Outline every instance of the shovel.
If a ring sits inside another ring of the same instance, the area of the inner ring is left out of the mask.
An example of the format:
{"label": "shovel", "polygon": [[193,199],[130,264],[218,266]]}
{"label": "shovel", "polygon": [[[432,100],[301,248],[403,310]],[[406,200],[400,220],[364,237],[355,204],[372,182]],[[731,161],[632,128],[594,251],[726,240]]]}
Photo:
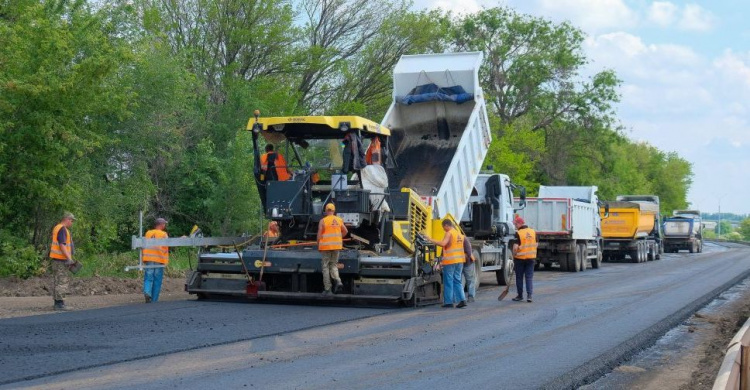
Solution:
{"label": "shovel", "polygon": [[514,280],[513,273],[511,273],[510,277],[505,286],[498,297],[498,301],[502,301],[508,294],[510,288],[513,283]]}

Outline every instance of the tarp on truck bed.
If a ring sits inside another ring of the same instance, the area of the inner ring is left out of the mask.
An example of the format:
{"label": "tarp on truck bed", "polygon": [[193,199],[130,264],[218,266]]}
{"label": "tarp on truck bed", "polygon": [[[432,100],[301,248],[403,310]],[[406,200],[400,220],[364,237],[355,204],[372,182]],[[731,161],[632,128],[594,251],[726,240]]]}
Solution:
{"label": "tarp on truck bed", "polygon": [[398,102],[404,105],[408,105],[433,101],[441,101],[454,102],[458,104],[473,100],[474,98],[473,94],[467,93],[465,89],[459,85],[448,87],[439,87],[433,83],[419,85],[413,89],[405,96],[397,98]]}

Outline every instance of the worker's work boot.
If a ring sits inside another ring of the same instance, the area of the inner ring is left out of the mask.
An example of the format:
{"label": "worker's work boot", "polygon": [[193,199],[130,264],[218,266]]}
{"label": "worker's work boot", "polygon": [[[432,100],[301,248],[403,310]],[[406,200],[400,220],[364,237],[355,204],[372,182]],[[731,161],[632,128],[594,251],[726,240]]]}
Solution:
{"label": "worker's work boot", "polygon": [[68,310],[63,300],[55,300],[54,303],[53,309],[56,311],[66,311]]}
{"label": "worker's work boot", "polygon": [[336,284],[334,288],[334,292],[335,294],[339,294],[341,293],[343,289],[343,285],[341,281],[336,281]]}
{"label": "worker's work boot", "polygon": [[471,296],[469,297],[468,298],[468,302],[471,303],[475,302],[475,298]]}
{"label": "worker's work boot", "polygon": [[332,294],[331,290],[327,289],[323,291],[322,294],[324,297],[328,297],[332,295]]}
{"label": "worker's work boot", "polygon": [[462,301],[457,304],[456,308],[463,308],[467,306],[467,305],[466,301]]}
{"label": "worker's work boot", "polygon": [[533,302],[532,296],[530,295],[528,295],[527,298],[527,302],[531,303],[532,302]]}
{"label": "worker's work boot", "polygon": [[146,294],[144,294],[145,302],[146,303],[151,303],[152,301],[152,299],[150,295]]}
{"label": "worker's work boot", "polygon": [[514,301],[518,302],[523,301],[523,297],[519,295],[512,299]]}

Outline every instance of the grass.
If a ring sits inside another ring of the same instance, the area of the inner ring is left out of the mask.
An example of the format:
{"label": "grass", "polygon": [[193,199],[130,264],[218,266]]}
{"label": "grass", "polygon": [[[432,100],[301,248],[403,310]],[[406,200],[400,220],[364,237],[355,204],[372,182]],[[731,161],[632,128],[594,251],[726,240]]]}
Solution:
{"label": "grass", "polygon": [[[136,270],[124,271],[125,267],[138,265],[138,251],[129,251],[129,252],[102,254],[96,254],[84,256],[78,259],[84,266],[76,276],[81,278],[102,276],[126,278],[141,278],[142,272]],[[191,248],[174,248],[170,253],[170,261],[165,271],[165,276],[172,277],[185,277],[185,271],[194,268],[197,261],[197,249]]]}

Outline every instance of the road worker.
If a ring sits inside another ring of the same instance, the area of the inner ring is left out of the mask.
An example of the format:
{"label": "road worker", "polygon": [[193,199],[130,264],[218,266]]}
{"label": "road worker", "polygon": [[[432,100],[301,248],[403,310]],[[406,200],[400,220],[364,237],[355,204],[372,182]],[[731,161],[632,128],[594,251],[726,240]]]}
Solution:
{"label": "road worker", "polygon": [[261,170],[264,181],[286,181],[290,179],[292,173],[287,164],[282,154],[274,151],[274,147],[271,143],[265,146],[266,153],[260,156]]}
{"label": "road worker", "polygon": [[379,137],[374,137],[371,142],[367,150],[365,158],[368,165],[382,165],[381,144]]}
{"label": "road worker", "polygon": [[432,243],[443,248],[442,258],[440,264],[442,270],[443,280],[443,296],[444,302],[443,307],[453,307],[454,303],[458,304],[454,307],[461,308],[467,306],[462,283],[462,272],[465,261],[464,244],[465,237],[455,229],[452,221],[448,219],[443,219],[442,224],[445,235],[442,241],[437,241],[429,238]]}
{"label": "road worker", "polygon": [[[142,250],[142,256],[143,264],[151,267],[144,269],[144,280],[143,291],[146,304],[158,301],[163,278],[164,270],[169,261],[169,255],[168,246],[155,246],[153,247],[144,247]],[[169,237],[166,230],[167,221],[163,218],[157,218],[154,223],[154,228],[146,232],[144,238],[149,239],[165,239]]]}
{"label": "road worker", "polygon": [[342,219],[335,215],[335,206],[332,202],[325,205],[325,216],[319,223],[317,236],[318,248],[322,256],[322,270],[324,286],[323,296],[327,296],[331,294],[332,278],[335,282],[334,293],[340,293],[343,287],[339,274],[337,266],[340,252],[343,248],[343,237],[347,235],[348,231]]}
{"label": "road worker", "polygon": [[517,230],[512,250],[514,261],[514,267],[516,275],[517,296],[512,301],[523,301],[523,295],[524,279],[526,283],[527,302],[532,302],[533,286],[533,276],[538,244],[535,231],[527,226],[524,221],[519,215],[514,220],[514,224]]}
{"label": "road worker", "polygon": [[52,292],[54,303],[53,310],[67,310],[64,300],[69,291],[70,275],[69,277],[70,267],[75,263],[73,256],[75,251],[74,244],[70,230],[75,220],[73,213],[65,212],[60,222],[53,228],[52,235],[52,241],[49,254],[51,261],[51,268],[53,284]]}
{"label": "road worker", "polygon": [[269,222],[268,228],[263,234],[264,240],[262,241],[267,242],[273,241],[280,236],[280,231],[278,223],[275,221],[271,221],[272,222]]}
{"label": "road worker", "polygon": [[470,303],[475,301],[476,291],[479,280],[477,280],[477,274],[476,267],[481,266],[475,263],[477,259],[474,258],[473,252],[470,240],[464,236],[463,247],[465,259],[465,263],[462,272],[466,282],[466,290],[468,297],[467,299]]}

